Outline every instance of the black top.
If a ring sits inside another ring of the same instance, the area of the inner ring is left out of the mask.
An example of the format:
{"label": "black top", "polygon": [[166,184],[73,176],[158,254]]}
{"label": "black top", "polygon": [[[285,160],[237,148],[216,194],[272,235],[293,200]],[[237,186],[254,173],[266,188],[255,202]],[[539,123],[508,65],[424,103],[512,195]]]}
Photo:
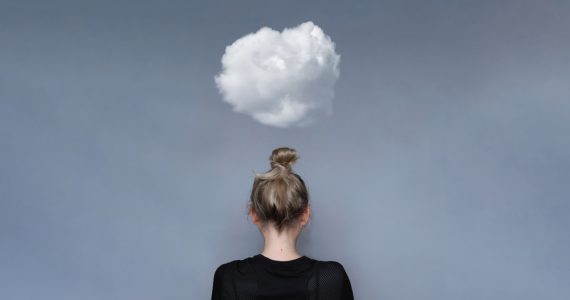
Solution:
{"label": "black top", "polygon": [[320,261],[304,256],[288,261],[278,261],[267,258],[261,254],[239,260],[234,260],[221,265],[215,270],[211,300],[225,300],[229,299],[236,300],[263,300],[267,299],[308,300],[354,300],[353,294],[349,278],[344,268],[338,261]]}

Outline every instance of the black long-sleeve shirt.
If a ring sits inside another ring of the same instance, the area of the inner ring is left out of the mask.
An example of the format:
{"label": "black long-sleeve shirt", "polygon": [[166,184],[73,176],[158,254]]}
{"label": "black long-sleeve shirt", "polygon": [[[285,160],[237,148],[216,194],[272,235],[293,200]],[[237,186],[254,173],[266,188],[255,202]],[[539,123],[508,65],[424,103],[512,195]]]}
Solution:
{"label": "black long-sleeve shirt", "polygon": [[234,260],[221,265],[215,270],[211,300],[263,300],[267,299],[308,300],[354,300],[353,293],[350,281],[344,267],[337,261],[320,261],[304,256],[288,261],[278,261],[267,258],[261,254],[239,260]]}

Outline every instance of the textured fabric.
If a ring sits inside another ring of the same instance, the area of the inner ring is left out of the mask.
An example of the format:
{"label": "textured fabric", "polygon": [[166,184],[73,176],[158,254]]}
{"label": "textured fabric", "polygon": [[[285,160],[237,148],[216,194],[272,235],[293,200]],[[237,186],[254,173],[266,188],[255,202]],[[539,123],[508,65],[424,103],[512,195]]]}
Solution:
{"label": "textured fabric", "polygon": [[338,261],[319,261],[305,256],[289,261],[278,261],[272,260],[258,253],[257,255],[240,260],[235,260],[221,265],[215,270],[211,300],[264,300],[268,299],[281,300],[354,300],[351,284],[345,269]]}

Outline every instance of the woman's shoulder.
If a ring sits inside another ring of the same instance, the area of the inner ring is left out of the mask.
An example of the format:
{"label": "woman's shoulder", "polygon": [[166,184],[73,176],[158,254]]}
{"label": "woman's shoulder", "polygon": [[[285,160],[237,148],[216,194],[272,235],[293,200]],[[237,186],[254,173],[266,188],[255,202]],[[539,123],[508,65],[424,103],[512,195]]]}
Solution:
{"label": "woman's shoulder", "polygon": [[320,278],[327,278],[327,281],[333,284],[339,284],[349,280],[348,275],[342,263],[338,261],[332,260],[326,261],[318,261],[318,272]]}
{"label": "woman's shoulder", "polygon": [[[254,272],[249,263],[249,258],[239,259],[220,264],[217,268],[214,276],[213,295],[212,299],[233,299],[231,295],[237,294],[242,295],[251,295],[257,288],[257,283],[254,276]],[[219,295],[229,295],[226,297],[219,298]]]}
{"label": "woman's shoulder", "polygon": [[321,269],[323,269],[328,270],[332,272],[337,272],[342,273],[346,272],[344,267],[343,264],[338,261],[334,260],[329,260],[325,261],[323,260],[319,260],[319,265]]}
{"label": "woman's shoulder", "polygon": [[318,263],[317,276],[322,295],[326,295],[324,299],[354,299],[351,283],[343,264],[337,261],[323,261]]}
{"label": "woman's shoulder", "polygon": [[[216,276],[222,277],[240,275],[247,275],[254,270],[252,270],[252,263],[253,257],[249,257],[241,259],[235,259],[221,264],[217,267],[215,272]],[[342,263],[338,261],[334,260],[319,260],[311,258],[307,258],[310,260],[317,263],[319,271],[320,272],[333,277],[337,277],[341,278],[347,275],[346,271]]]}
{"label": "woman's shoulder", "polygon": [[250,257],[247,258],[231,260],[221,264],[216,268],[215,274],[220,277],[229,276],[236,273],[243,274],[247,274],[249,271],[249,263]]}

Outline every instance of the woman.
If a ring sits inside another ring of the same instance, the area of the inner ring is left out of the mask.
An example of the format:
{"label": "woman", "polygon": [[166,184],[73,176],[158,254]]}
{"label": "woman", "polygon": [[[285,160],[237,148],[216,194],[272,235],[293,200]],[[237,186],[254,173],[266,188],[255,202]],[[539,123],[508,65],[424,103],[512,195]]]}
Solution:
{"label": "woman", "polygon": [[263,251],[259,254],[240,260],[235,260],[220,265],[215,271],[213,283],[212,300],[239,299],[255,300],[270,299],[337,300],[354,299],[350,281],[342,265],[335,261],[320,261],[298,254],[296,247],[297,238],[310,217],[309,195],[304,182],[299,175],[293,172],[291,168],[298,158],[296,150],[286,147],[273,149],[270,159],[271,169],[266,173],[256,173],[248,207],[248,214],[259,229],[265,240]]}

